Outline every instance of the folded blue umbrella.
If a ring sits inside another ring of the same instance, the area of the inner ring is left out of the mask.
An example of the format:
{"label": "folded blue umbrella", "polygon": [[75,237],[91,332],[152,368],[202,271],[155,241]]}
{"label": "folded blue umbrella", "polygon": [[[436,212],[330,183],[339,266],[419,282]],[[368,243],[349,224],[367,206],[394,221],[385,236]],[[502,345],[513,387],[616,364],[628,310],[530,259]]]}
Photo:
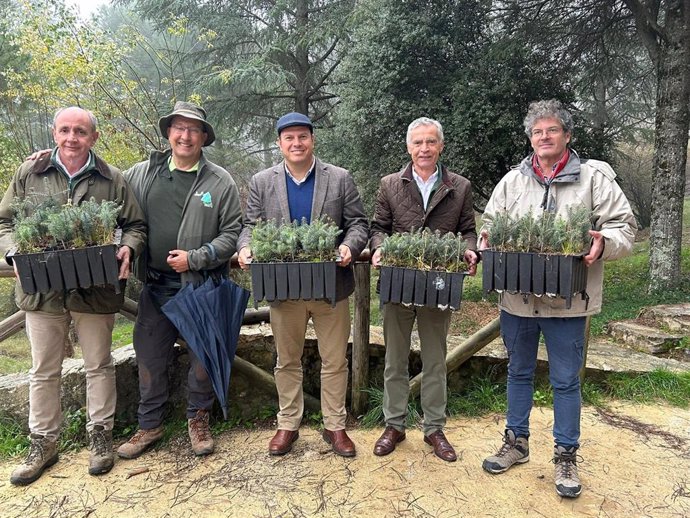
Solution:
{"label": "folded blue umbrella", "polygon": [[212,383],[214,391],[227,419],[227,395],[232,367],[244,314],[250,295],[249,291],[226,279],[216,282],[210,278],[205,282],[196,288],[189,284],[182,289],[161,308],[164,313],[176,327],[188,345],[203,365]]}

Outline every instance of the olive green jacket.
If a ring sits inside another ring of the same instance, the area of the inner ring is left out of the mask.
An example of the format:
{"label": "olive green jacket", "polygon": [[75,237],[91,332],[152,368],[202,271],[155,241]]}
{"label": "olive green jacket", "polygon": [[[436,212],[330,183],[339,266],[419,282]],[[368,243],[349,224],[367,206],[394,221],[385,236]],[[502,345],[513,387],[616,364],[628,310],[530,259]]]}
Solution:
{"label": "olive green jacket", "polygon": [[[71,179],[52,162],[52,154],[46,154],[37,160],[24,162],[14,175],[0,205],[0,248],[5,254],[15,247],[13,232],[13,203],[16,197],[21,199],[33,194],[51,196],[63,204],[70,200],[75,205],[93,197],[97,202],[114,201],[122,206],[116,224],[122,230],[121,245],[129,246],[132,251],[132,257],[136,257],[143,250],[146,238],[146,226],[144,215],[133,194],[120,172],[92,153],[92,166],[77,176]],[[16,302],[19,308],[25,310],[38,310],[54,313],[60,313],[68,310],[80,312],[104,314],[118,312],[124,300],[124,293],[116,293],[113,286],[82,288],[44,294],[25,294],[17,282],[16,291]]]}
{"label": "olive green jacket", "polygon": [[[207,160],[202,153],[196,179],[185,201],[177,241],[178,248],[188,252],[189,270],[181,275],[182,284],[202,282],[208,275],[227,275],[229,260],[236,250],[236,243],[241,227],[241,210],[238,189],[231,175],[224,169]],[[152,151],[149,160],[138,163],[123,173],[133,190],[146,215],[148,212],[148,195],[156,175],[170,175],[167,163],[172,151],[168,150],[164,152]],[[135,275],[145,283],[148,258],[146,250],[135,264]]]}

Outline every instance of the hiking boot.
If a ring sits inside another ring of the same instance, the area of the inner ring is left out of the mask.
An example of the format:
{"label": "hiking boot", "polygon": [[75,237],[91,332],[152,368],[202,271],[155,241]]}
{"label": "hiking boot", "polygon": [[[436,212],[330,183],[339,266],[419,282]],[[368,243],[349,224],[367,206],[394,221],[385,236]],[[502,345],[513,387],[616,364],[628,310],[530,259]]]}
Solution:
{"label": "hiking boot", "polygon": [[575,498],[579,496],[582,490],[577,468],[576,447],[566,448],[562,446],[555,446],[553,461],[555,465],[555,484],[557,494],[563,497],[570,498]]}
{"label": "hiking boot", "polygon": [[214,442],[210,432],[209,423],[209,410],[199,409],[194,418],[188,419],[188,432],[194,454],[198,456],[207,455],[214,452]]}
{"label": "hiking boot", "polygon": [[105,430],[103,426],[99,425],[95,425],[89,436],[89,445],[90,455],[88,472],[92,475],[98,475],[107,473],[113,468],[114,462],[114,458],[112,436],[112,430]]}
{"label": "hiking boot", "polygon": [[151,429],[140,429],[125,443],[118,448],[117,453],[120,458],[129,459],[135,459],[142,455],[145,451],[163,437],[163,426]]}
{"label": "hiking boot", "polygon": [[38,479],[42,474],[45,469],[53,465],[58,461],[57,442],[50,440],[43,436],[35,434],[30,434],[31,441],[29,453],[23,463],[13,470],[10,478],[10,482],[15,485],[27,485]]}
{"label": "hiking boot", "polygon": [[506,430],[503,439],[503,444],[499,450],[495,455],[488,457],[484,460],[482,466],[485,471],[494,474],[499,474],[506,471],[515,464],[521,464],[529,461],[529,448],[528,439],[522,436],[516,437],[512,430]]}

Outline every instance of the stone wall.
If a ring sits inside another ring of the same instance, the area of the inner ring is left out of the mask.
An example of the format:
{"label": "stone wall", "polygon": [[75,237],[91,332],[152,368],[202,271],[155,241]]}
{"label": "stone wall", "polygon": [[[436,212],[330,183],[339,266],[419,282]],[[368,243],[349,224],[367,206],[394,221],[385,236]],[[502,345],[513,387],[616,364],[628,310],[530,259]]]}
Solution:
{"label": "stone wall", "polygon": [[[278,407],[275,389],[258,386],[239,372],[231,375],[229,399],[232,417],[251,417],[261,413],[271,415]],[[136,419],[136,410],[139,399],[136,361],[132,345],[113,351],[117,375],[117,419],[120,424],[134,423]],[[270,325],[243,326],[237,350],[237,355],[272,374],[275,363],[275,349]],[[0,377],[0,414],[8,415],[26,426],[28,413],[28,373]],[[82,408],[85,404],[85,381],[82,360],[66,359],[63,364],[62,393],[63,410]],[[186,403],[186,377],[189,363],[186,348],[176,346],[170,372],[171,395],[169,409],[172,414],[183,417]],[[320,361],[315,335],[311,328],[307,335],[303,359],[305,392],[318,398],[320,389]],[[449,374],[449,390],[456,392],[462,389],[472,374],[484,372],[487,367],[487,361],[504,371],[505,361],[499,358],[474,357],[455,372]],[[372,327],[370,343],[370,386],[382,387],[385,351],[380,328]],[[421,369],[418,340],[414,332],[410,364],[410,375],[415,376]],[[460,341],[451,337],[449,347],[456,345]],[[348,404],[351,395],[348,390]],[[352,351],[348,350],[348,360]]]}

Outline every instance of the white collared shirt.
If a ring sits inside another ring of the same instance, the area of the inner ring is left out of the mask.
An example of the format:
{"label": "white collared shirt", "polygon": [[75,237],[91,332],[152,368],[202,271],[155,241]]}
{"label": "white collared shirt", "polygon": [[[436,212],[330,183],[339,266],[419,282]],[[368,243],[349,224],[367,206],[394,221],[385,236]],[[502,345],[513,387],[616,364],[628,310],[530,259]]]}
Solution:
{"label": "white collared shirt", "polygon": [[438,180],[439,174],[438,164],[434,173],[426,181],[418,175],[413,166],[412,174],[415,181],[422,195],[425,211],[427,208],[428,204],[433,188]]}
{"label": "white collared shirt", "polygon": [[296,179],[292,174],[289,169],[287,165],[287,163],[285,163],[285,170],[288,175],[296,185],[300,185],[305,182],[314,169],[315,167],[315,159],[314,157],[312,164],[309,169],[306,175],[300,180]]}
{"label": "white collared shirt", "polygon": [[59,155],[59,151],[54,154],[57,163],[63,170],[67,174],[71,177],[75,177],[84,171],[89,165],[91,161],[91,151],[89,151],[89,154],[85,163],[79,170],[74,173],[70,173],[65,165],[61,161]]}

